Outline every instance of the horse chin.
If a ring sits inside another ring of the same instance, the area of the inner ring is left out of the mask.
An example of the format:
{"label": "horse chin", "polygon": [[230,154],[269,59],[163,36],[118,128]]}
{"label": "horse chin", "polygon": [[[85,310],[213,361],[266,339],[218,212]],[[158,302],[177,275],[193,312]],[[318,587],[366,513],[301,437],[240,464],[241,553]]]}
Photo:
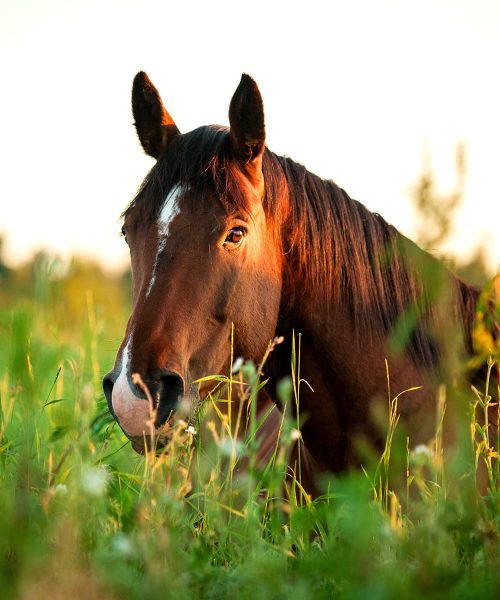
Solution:
{"label": "horse chin", "polygon": [[148,436],[136,437],[130,437],[131,445],[135,452],[141,455],[145,455],[151,452],[155,452],[155,453],[164,451],[167,447],[169,442],[169,438],[165,436],[160,435],[155,437]]}
{"label": "horse chin", "polygon": [[167,422],[158,429],[155,429],[148,434],[144,433],[141,435],[130,435],[125,432],[129,440],[134,451],[141,455],[145,455],[151,452],[157,453],[165,451],[169,444],[172,437],[174,424],[174,417],[172,416]]}
{"label": "horse chin", "polygon": [[152,427],[147,434],[144,431],[142,435],[131,435],[122,429],[130,441],[133,449],[139,454],[144,455],[153,452],[156,454],[168,452],[168,447],[175,434],[174,432],[179,428],[183,432],[187,427],[187,423],[191,422],[194,412],[200,401],[199,398],[185,397],[176,409],[170,416],[165,423],[158,428]]}

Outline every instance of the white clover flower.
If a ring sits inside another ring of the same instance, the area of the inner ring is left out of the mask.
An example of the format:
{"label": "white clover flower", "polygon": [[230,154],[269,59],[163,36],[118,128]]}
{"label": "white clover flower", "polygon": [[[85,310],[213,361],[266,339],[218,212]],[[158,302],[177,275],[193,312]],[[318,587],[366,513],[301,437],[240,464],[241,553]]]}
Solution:
{"label": "white clover flower", "polygon": [[387,538],[392,538],[394,535],[394,531],[390,524],[389,523],[384,521],[381,526],[380,531],[382,537]]}
{"label": "white clover flower", "polygon": [[60,483],[55,486],[55,494],[58,495],[63,496],[67,494],[68,490],[66,485]]}
{"label": "white clover flower", "polygon": [[241,357],[236,358],[236,359],[233,364],[232,369],[232,373],[235,374],[239,372],[244,363],[244,358],[240,356]]}
{"label": "white clover flower", "polygon": [[128,536],[122,533],[117,533],[113,540],[113,549],[119,554],[126,557],[132,556],[134,553],[134,547],[132,542]]}
{"label": "white clover flower", "polygon": [[107,470],[103,465],[95,466],[86,465],[82,471],[82,487],[90,496],[97,497],[104,495],[109,479],[109,474]]}
{"label": "white clover flower", "polygon": [[418,444],[413,450],[413,454],[417,456],[423,456],[431,458],[433,457],[433,453],[428,446],[427,446],[423,444]]}
{"label": "white clover flower", "polygon": [[189,425],[186,429],[186,433],[188,433],[194,435],[197,433],[196,430],[193,425]]}
{"label": "white clover flower", "polygon": [[239,457],[242,453],[244,449],[244,444],[239,440],[232,440],[229,438],[225,438],[219,445],[220,450],[222,454],[228,457],[233,456],[233,452],[236,457]]}

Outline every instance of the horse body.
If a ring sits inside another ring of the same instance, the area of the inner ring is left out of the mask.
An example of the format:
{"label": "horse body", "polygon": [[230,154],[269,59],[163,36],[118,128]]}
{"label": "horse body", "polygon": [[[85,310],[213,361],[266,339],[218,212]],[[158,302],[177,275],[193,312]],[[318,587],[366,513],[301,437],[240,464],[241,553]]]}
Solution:
{"label": "horse body", "polygon": [[[140,72],[133,83],[133,110],[142,147],[157,160],[134,201],[124,213],[124,231],[130,247],[133,278],[133,309],[114,369],[105,377],[104,386],[110,409],[137,449],[146,435],[159,435],[174,410],[192,413],[193,405],[211,389],[207,382],[199,388],[192,382],[211,374],[230,370],[231,333],[234,326],[234,353],[259,363],[275,335],[284,335],[286,342],[275,349],[267,367],[275,382],[290,373],[291,332],[301,333],[301,373],[310,386],[302,385],[300,407],[306,418],[302,427],[304,441],[320,469],[339,471],[358,461],[355,440],[362,438],[378,443],[381,435],[370,416],[371,405],[378,399],[387,398],[387,358],[392,396],[412,387],[421,387],[401,400],[399,410],[413,444],[430,440],[435,426],[435,379],[440,358],[445,354],[446,339],[458,330],[461,349],[471,351],[470,335],[477,292],[459,281],[380,218],[349,197],[332,182],[323,181],[289,159],[276,156],[265,148],[264,115],[259,91],[252,79],[244,75],[230,105],[230,130],[212,125],[181,135],[146,75]],[[151,394],[154,406],[154,423],[144,391],[132,381],[132,373],[139,373]],[[440,301],[419,270],[430,271],[435,285],[446,292]],[[400,349],[394,342],[393,330],[399,331]]]}

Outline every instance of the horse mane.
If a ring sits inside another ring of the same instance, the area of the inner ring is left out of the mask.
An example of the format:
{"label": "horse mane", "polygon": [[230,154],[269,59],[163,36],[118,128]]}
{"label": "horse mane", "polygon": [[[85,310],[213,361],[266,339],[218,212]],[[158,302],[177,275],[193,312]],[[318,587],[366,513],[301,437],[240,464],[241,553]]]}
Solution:
{"label": "horse mane", "polygon": [[[453,318],[465,336],[466,350],[471,351],[470,335],[478,291],[456,277],[434,258],[406,238],[378,214],[370,211],[330,180],[324,180],[289,158],[278,156],[266,149],[263,158],[263,168],[266,191],[264,210],[280,234],[283,254],[304,290],[312,290],[315,302],[326,308],[339,293],[348,303],[355,330],[363,336],[384,339],[395,329],[411,358],[422,366],[429,368],[436,364],[440,349],[431,328],[438,326],[440,318],[438,292],[448,294]],[[157,217],[171,188],[179,182],[195,191],[190,197],[202,203],[211,191],[229,210],[246,210],[246,200],[238,184],[236,173],[239,168],[232,153],[227,128],[209,125],[174,138],[147,176],[138,193],[123,215],[136,206],[136,218],[150,222]]]}
{"label": "horse mane", "polygon": [[271,155],[273,163],[280,166],[286,179],[291,207],[291,232],[290,239],[294,273],[301,273],[302,289],[312,290],[317,302],[329,306],[336,296],[347,300],[355,330],[366,338],[384,340],[390,333],[396,333],[394,343],[401,345],[415,362],[427,368],[435,367],[440,353],[440,325],[446,324],[448,330],[444,333],[453,337],[454,327],[458,328],[468,352],[472,352],[471,334],[479,291],[468,285],[449,271],[442,263],[404,236],[377,213],[371,212],[361,203],[353,199],[333,181],[320,178],[289,158]]}

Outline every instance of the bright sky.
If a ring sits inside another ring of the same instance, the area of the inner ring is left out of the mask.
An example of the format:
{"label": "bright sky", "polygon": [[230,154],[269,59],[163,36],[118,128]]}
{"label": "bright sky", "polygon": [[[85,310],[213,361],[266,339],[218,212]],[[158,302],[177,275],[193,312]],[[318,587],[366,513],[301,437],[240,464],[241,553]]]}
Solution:
{"label": "bright sky", "polygon": [[132,79],[138,70],[146,70],[182,132],[209,123],[227,124],[228,103],[243,71],[254,76],[263,94],[269,147],[280,154],[287,154],[321,176],[334,179],[347,192],[412,237],[410,190],[421,172],[425,155],[429,153],[441,193],[453,188],[455,146],[460,139],[466,143],[468,169],[466,194],[452,242],[453,253],[466,258],[480,241],[487,246],[492,270],[500,265],[500,0],[306,0],[201,1],[61,0],[2,0],[0,7],[0,65],[2,76],[0,102],[0,234],[4,236],[6,257],[12,265],[26,259],[35,249],[46,248],[67,257],[74,253],[96,257],[109,267],[125,265],[129,254],[119,234],[119,216],[153,163],[141,150],[132,125],[130,94]]}

